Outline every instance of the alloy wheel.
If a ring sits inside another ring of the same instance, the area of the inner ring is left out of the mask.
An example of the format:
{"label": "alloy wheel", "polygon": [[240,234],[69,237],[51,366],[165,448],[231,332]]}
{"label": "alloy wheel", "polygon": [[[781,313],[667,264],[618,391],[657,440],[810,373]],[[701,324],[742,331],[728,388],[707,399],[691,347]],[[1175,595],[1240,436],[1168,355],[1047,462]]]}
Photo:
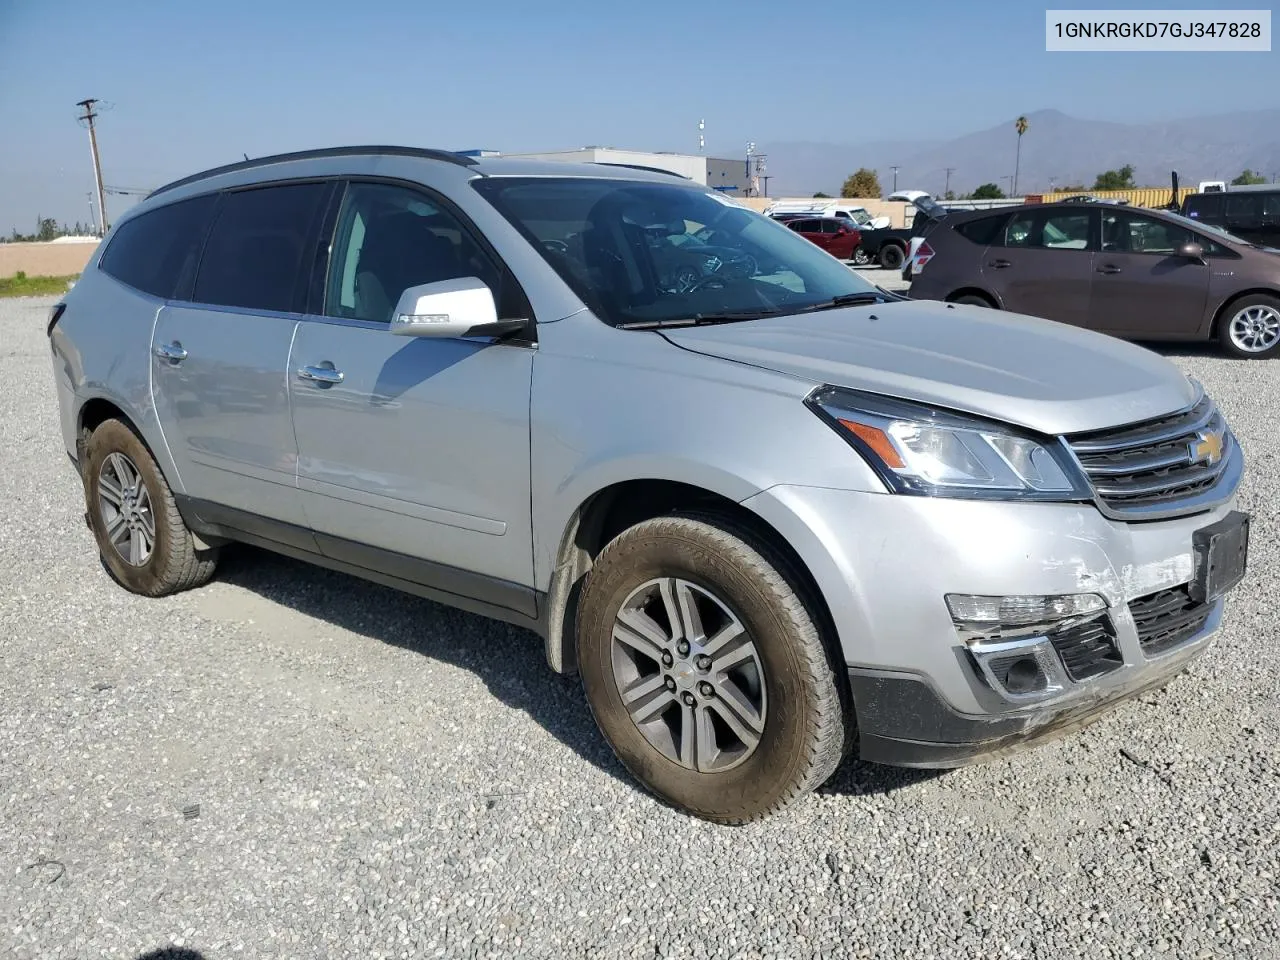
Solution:
{"label": "alloy wheel", "polygon": [[146,564],[154,549],[156,540],[155,521],[150,495],[135,463],[122,453],[114,452],[105,457],[98,476],[98,493],[99,509],[107,538],[121,558],[131,565],[139,567]]}
{"label": "alloy wheel", "polygon": [[626,710],[646,740],[667,759],[700,773],[716,773],[734,768],[751,756],[759,745],[767,718],[767,701],[762,663],[756,646],[739,617],[708,588],[679,578],[660,578],[646,582],[634,590],[623,603],[614,622],[611,647],[612,674]]}
{"label": "alloy wheel", "polygon": [[1233,344],[1244,353],[1261,353],[1270,349],[1280,342],[1280,312],[1270,306],[1262,304],[1255,304],[1239,311],[1230,322],[1229,335]]}

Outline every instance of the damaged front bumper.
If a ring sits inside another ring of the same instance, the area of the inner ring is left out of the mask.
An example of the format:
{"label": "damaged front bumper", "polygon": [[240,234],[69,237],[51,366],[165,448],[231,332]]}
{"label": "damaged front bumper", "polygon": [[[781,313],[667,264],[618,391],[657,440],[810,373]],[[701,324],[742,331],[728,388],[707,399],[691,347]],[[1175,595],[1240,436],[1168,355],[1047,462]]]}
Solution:
{"label": "damaged front bumper", "polygon": [[[1234,499],[1195,515],[1137,524],[1105,517],[1091,504],[964,501],[789,486],[772,488],[745,502],[793,543],[825,597],[846,663],[864,760],[908,766],[949,767],[1008,752],[1077,729],[1117,703],[1165,683],[1210,648],[1223,617],[1223,598],[1197,599],[1198,547],[1206,530],[1231,523]],[[996,656],[952,617],[948,595],[1021,599],[1091,595],[1100,609],[1030,639],[1042,663],[1054,658],[1060,669],[1029,696],[1015,696],[992,681],[992,664],[1008,669],[1012,659],[983,663],[982,656]]]}
{"label": "damaged front bumper", "polygon": [[1083,728],[1121,702],[1163,686],[1211,648],[1221,620],[1224,600],[1214,602],[1204,625],[1167,656],[1125,675],[1121,682],[1104,685],[1087,684],[1057,702],[1017,712],[976,715],[963,714],[950,707],[925,677],[878,671],[850,669],[849,678],[858,724],[858,755],[866,761],[906,767],[949,768],[1005,756]]}

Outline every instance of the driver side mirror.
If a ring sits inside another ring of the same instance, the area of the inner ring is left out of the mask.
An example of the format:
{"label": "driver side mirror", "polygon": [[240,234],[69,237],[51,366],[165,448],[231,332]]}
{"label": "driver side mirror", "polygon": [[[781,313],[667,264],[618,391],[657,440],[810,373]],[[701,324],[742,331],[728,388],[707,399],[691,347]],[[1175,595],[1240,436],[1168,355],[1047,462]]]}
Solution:
{"label": "driver side mirror", "polygon": [[1178,255],[1183,258],[1203,263],[1204,261],[1204,251],[1202,245],[1194,242],[1190,242],[1179,247],[1178,251]]}
{"label": "driver side mirror", "polygon": [[390,320],[390,333],[401,336],[447,338],[474,336],[503,336],[523,329],[526,320],[499,320],[493,293],[485,283],[475,276],[418,285],[407,289],[402,293]]}

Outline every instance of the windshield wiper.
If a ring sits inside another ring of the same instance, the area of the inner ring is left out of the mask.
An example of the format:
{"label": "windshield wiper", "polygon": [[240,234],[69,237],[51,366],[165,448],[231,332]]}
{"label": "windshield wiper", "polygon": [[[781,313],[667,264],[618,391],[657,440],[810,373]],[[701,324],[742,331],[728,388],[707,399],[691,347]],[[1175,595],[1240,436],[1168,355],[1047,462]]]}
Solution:
{"label": "windshield wiper", "polygon": [[783,311],[776,310],[748,311],[708,313],[699,313],[689,317],[642,321],[635,321],[617,324],[617,328],[635,330],[693,326],[748,321],[777,315]]}
{"label": "windshield wiper", "polygon": [[801,308],[801,312],[811,312],[848,306],[886,302],[891,299],[891,295],[881,291],[863,291],[839,295],[828,300]]}

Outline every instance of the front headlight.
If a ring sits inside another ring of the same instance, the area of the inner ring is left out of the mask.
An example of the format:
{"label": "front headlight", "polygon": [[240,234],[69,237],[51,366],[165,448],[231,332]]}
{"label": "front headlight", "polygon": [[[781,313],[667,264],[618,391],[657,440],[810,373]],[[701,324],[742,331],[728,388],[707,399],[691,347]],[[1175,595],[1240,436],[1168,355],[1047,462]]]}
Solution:
{"label": "front headlight", "polygon": [[894,492],[915,495],[992,499],[1083,500],[1091,498],[1087,483],[1056,444],[1035,439],[1011,427],[924,405],[828,386],[812,394],[806,403],[858,450]]}

